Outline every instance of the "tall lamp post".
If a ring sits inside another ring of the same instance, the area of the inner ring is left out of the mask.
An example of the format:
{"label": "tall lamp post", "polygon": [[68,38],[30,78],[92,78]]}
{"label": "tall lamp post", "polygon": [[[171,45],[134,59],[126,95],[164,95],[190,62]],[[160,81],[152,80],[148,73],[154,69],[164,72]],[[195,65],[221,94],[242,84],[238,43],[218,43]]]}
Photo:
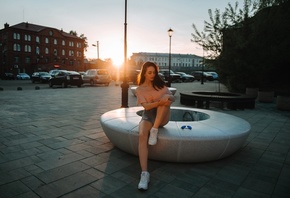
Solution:
{"label": "tall lamp post", "polygon": [[171,87],[171,39],[173,32],[174,31],[170,28],[168,31],[169,39],[169,66],[168,73],[169,71],[168,76],[168,87]]}
{"label": "tall lamp post", "polygon": [[201,80],[201,84],[204,84],[204,60],[205,62],[204,55],[204,45],[203,48],[203,54],[202,67],[202,71]]}
{"label": "tall lamp post", "polygon": [[99,41],[97,41],[97,45],[93,44],[92,45],[92,46],[97,47],[97,57],[99,60]]}
{"label": "tall lamp post", "polygon": [[127,0],[125,0],[125,15],[124,32],[124,70],[123,83],[121,84],[122,92],[122,102],[121,107],[123,108],[127,108],[128,106],[128,90],[129,86],[127,82],[126,72],[127,60]]}

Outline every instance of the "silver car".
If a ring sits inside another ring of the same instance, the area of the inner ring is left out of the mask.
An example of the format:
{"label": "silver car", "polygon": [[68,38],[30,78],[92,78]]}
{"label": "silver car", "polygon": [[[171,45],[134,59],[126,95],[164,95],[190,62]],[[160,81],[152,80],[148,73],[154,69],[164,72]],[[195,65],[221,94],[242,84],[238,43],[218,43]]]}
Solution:
{"label": "silver car", "polygon": [[90,85],[101,84],[105,84],[107,86],[109,85],[111,81],[111,77],[108,71],[109,70],[103,69],[88,69],[83,76],[83,82],[85,83],[89,83]]}

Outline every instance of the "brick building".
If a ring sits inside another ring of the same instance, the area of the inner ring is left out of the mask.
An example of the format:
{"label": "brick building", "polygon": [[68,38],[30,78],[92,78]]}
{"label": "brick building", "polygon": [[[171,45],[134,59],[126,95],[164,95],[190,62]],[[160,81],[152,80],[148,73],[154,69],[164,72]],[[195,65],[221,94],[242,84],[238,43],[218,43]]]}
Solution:
{"label": "brick building", "polygon": [[78,71],[84,71],[84,48],[85,40],[55,28],[42,26],[28,23],[28,21],[11,26],[8,23],[4,24],[4,29],[0,29],[0,77],[6,72],[12,73],[15,75],[20,72],[24,72],[30,75],[35,71],[48,71],[55,68]]}

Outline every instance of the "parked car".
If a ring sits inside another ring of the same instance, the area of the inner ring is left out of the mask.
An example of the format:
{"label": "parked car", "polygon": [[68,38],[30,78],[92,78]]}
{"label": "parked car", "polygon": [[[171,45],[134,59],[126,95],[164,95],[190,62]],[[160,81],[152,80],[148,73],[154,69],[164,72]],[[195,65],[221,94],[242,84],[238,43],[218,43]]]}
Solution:
{"label": "parked car", "polygon": [[17,73],[16,79],[21,80],[30,80],[30,76],[26,73],[19,73],[18,75]]}
{"label": "parked car", "polygon": [[52,76],[47,72],[34,72],[31,77],[32,83],[38,82],[45,83],[49,81],[49,80]]}
{"label": "parked car", "polygon": [[82,78],[83,78],[83,77],[85,73],[86,72],[80,71],[77,73],[81,74]]}
{"label": "parked car", "polygon": [[214,80],[218,80],[218,74],[215,72],[206,72],[212,75]]}
{"label": "parked car", "polygon": [[15,78],[13,74],[14,73],[4,73],[3,78],[5,80],[14,80]]}
{"label": "parked car", "polygon": [[164,81],[166,81],[164,74],[163,74],[159,72],[158,74],[160,78]]}
{"label": "parked car", "polygon": [[[171,70],[170,71],[171,82],[181,82],[181,77],[180,75],[175,73]],[[165,78],[166,81],[170,80],[169,79],[169,70],[167,69],[160,69],[160,70],[159,72],[163,74]]]}
{"label": "parked car", "polygon": [[76,86],[81,87],[83,83],[82,77],[81,76],[78,72],[72,71],[65,71],[61,70],[57,72],[56,72],[54,76],[49,79],[48,84],[49,82],[49,87],[53,87],[55,85],[60,85],[65,88],[69,85],[72,86]]}
{"label": "parked car", "polygon": [[196,78],[192,75],[188,74],[184,72],[176,72],[174,73],[179,74],[182,81],[183,82],[193,82],[195,79]]}
{"label": "parked car", "polygon": [[65,70],[53,69],[55,70],[50,70],[49,73],[53,78],[54,76],[54,75],[60,71],[67,71]]}
{"label": "parked car", "polygon": [[[133,84],[137,84],[137,79],[139,74],[141,70],[136,70],[135,73],[134,77],[135,81],[134,79]],[[162,73],[158,72],[159,77],[164,81],[166,81],[165,77]]]}
{"label": "parked car", "polygon": [[83,79],[84,83],[88,83],[92,85],[99,84],[105,84],[107,86],[109,85],[111,81],[111,77],[108,71],[109,70],[103,69],[88,69],[83,76]]}
{"label": "parked car", "polygon": [[208,81],[213,81],[213,76],[210,74],[206,72],[199,71],[196,71],[192,72],[192,74],[195,78],[196,80],[200,81],[202,77],[203,74],[203,80],[205,81],[210,80]]}

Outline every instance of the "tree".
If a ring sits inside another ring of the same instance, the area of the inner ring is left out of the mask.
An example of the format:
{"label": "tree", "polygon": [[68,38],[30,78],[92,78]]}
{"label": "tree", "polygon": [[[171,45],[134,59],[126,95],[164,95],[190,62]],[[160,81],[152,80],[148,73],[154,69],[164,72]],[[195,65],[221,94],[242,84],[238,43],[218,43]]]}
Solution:
{"label": "tree", "polygon": [[233,26],[239,26],[243,24],[242,22],[251,16],[255,12],[256,8],[256,4],[251,1],[253,0],[245,0],[243,9],[238,9],[238,3],[237,1],[233,7],[229,2],[227,8],[225,8],[225,11],[221,13],[221,12],[218,8],[214,12],[210,9],[208,10],[210,22],[205,21],[204,29],[201,33],[196,27],[195,24],[191,24],[195,32],[191,34],[193,38],[192,37],[191,41],[196,43],[201,46],[204,50],[208,52],[208,58],[214,59],[219,56],[223,48],[223,30]]}
{"label": "tree", "polygon": [[204,21],[204,29],[200,32],[196,27],[193,22],[192,26],[194,30],[194,33],[191,34],[192,36],[191,42],[194,42],[201,46],[204,50],[208,52],[208,58],[212,58],[214,59],[218,57],[221,52],[223,48],[222,42],[223,40],[223,30],[228,28],[235,27],[241,27],[253,16],[259,11],[265,8],[281,4],[286,2],[290,0],[244,0],[244,4],[241,10],[237,1],[233,7],[231,3],[228,3],[228,7],[226,7],[224,12],[221,12],[218,8],[214,12],[210,9],[208,10],[210,22]]}
{"label": "tree", "polygon": [[289,79],[285,73],[290,64],[290,60],[286,50],[290,48],[290,38],[289,34],[290,28],[289,22],[290,18],[290,0],[286,3],[264,8],[259,10],[253,17],[244,19],[239,26],[233,26],[224,30],[223,35],[223,49],[216,62],[216,66],[220,75],[220,81],[226,85],[230,91],[243,92],[248,87],[255,87],[261,89],[269,89],[273,90],[282,89],[289,89]]}
{"label": "tree", "polygon": [[[84,40],[84,50],[87,51],[88,46],[87,37],[83,34],[82,34],[78,37]],[[68,33],[75,36],[78,36],[77,32],[72,30]]]}
{"label": "tree", "polygon": [[[205,21],[204,32],[199,32],[193,23],[194,33],[191,34],[193,38],[191,41],[196,43],[203,47],[204,50],[208,52],[208,58],[212,59],[211,63],[213,63],[220,75],[219,76],[220,82],[224,83],[230,91],[242,91],[247,84],[253,85],[265,81],[265,75],[270,73],[269,70],[273,70],[264,66],[261,70],[261,63],[268,59],[266,55],[262,53],[264,45],[256,42],[257,40],[261,40],[264,36],[259,28],[255,28],[258,24],[252,19],[255,15],[270,6],[280,5],[290,0],[244,0],[244,4],[241,10],[238,7],[238,1],[233,6],[229,3],[224,12],[220,12],[217,8],[214,13],[209,8],[209,14],[210,22]],[[257,72],[259,71],[263,72],[263,76]],[[265,60],[261,62],[262,56]],[[275,35],[267,35],[270,36],[275,37]],[[258,26],[262,28],[266,26]]]}

